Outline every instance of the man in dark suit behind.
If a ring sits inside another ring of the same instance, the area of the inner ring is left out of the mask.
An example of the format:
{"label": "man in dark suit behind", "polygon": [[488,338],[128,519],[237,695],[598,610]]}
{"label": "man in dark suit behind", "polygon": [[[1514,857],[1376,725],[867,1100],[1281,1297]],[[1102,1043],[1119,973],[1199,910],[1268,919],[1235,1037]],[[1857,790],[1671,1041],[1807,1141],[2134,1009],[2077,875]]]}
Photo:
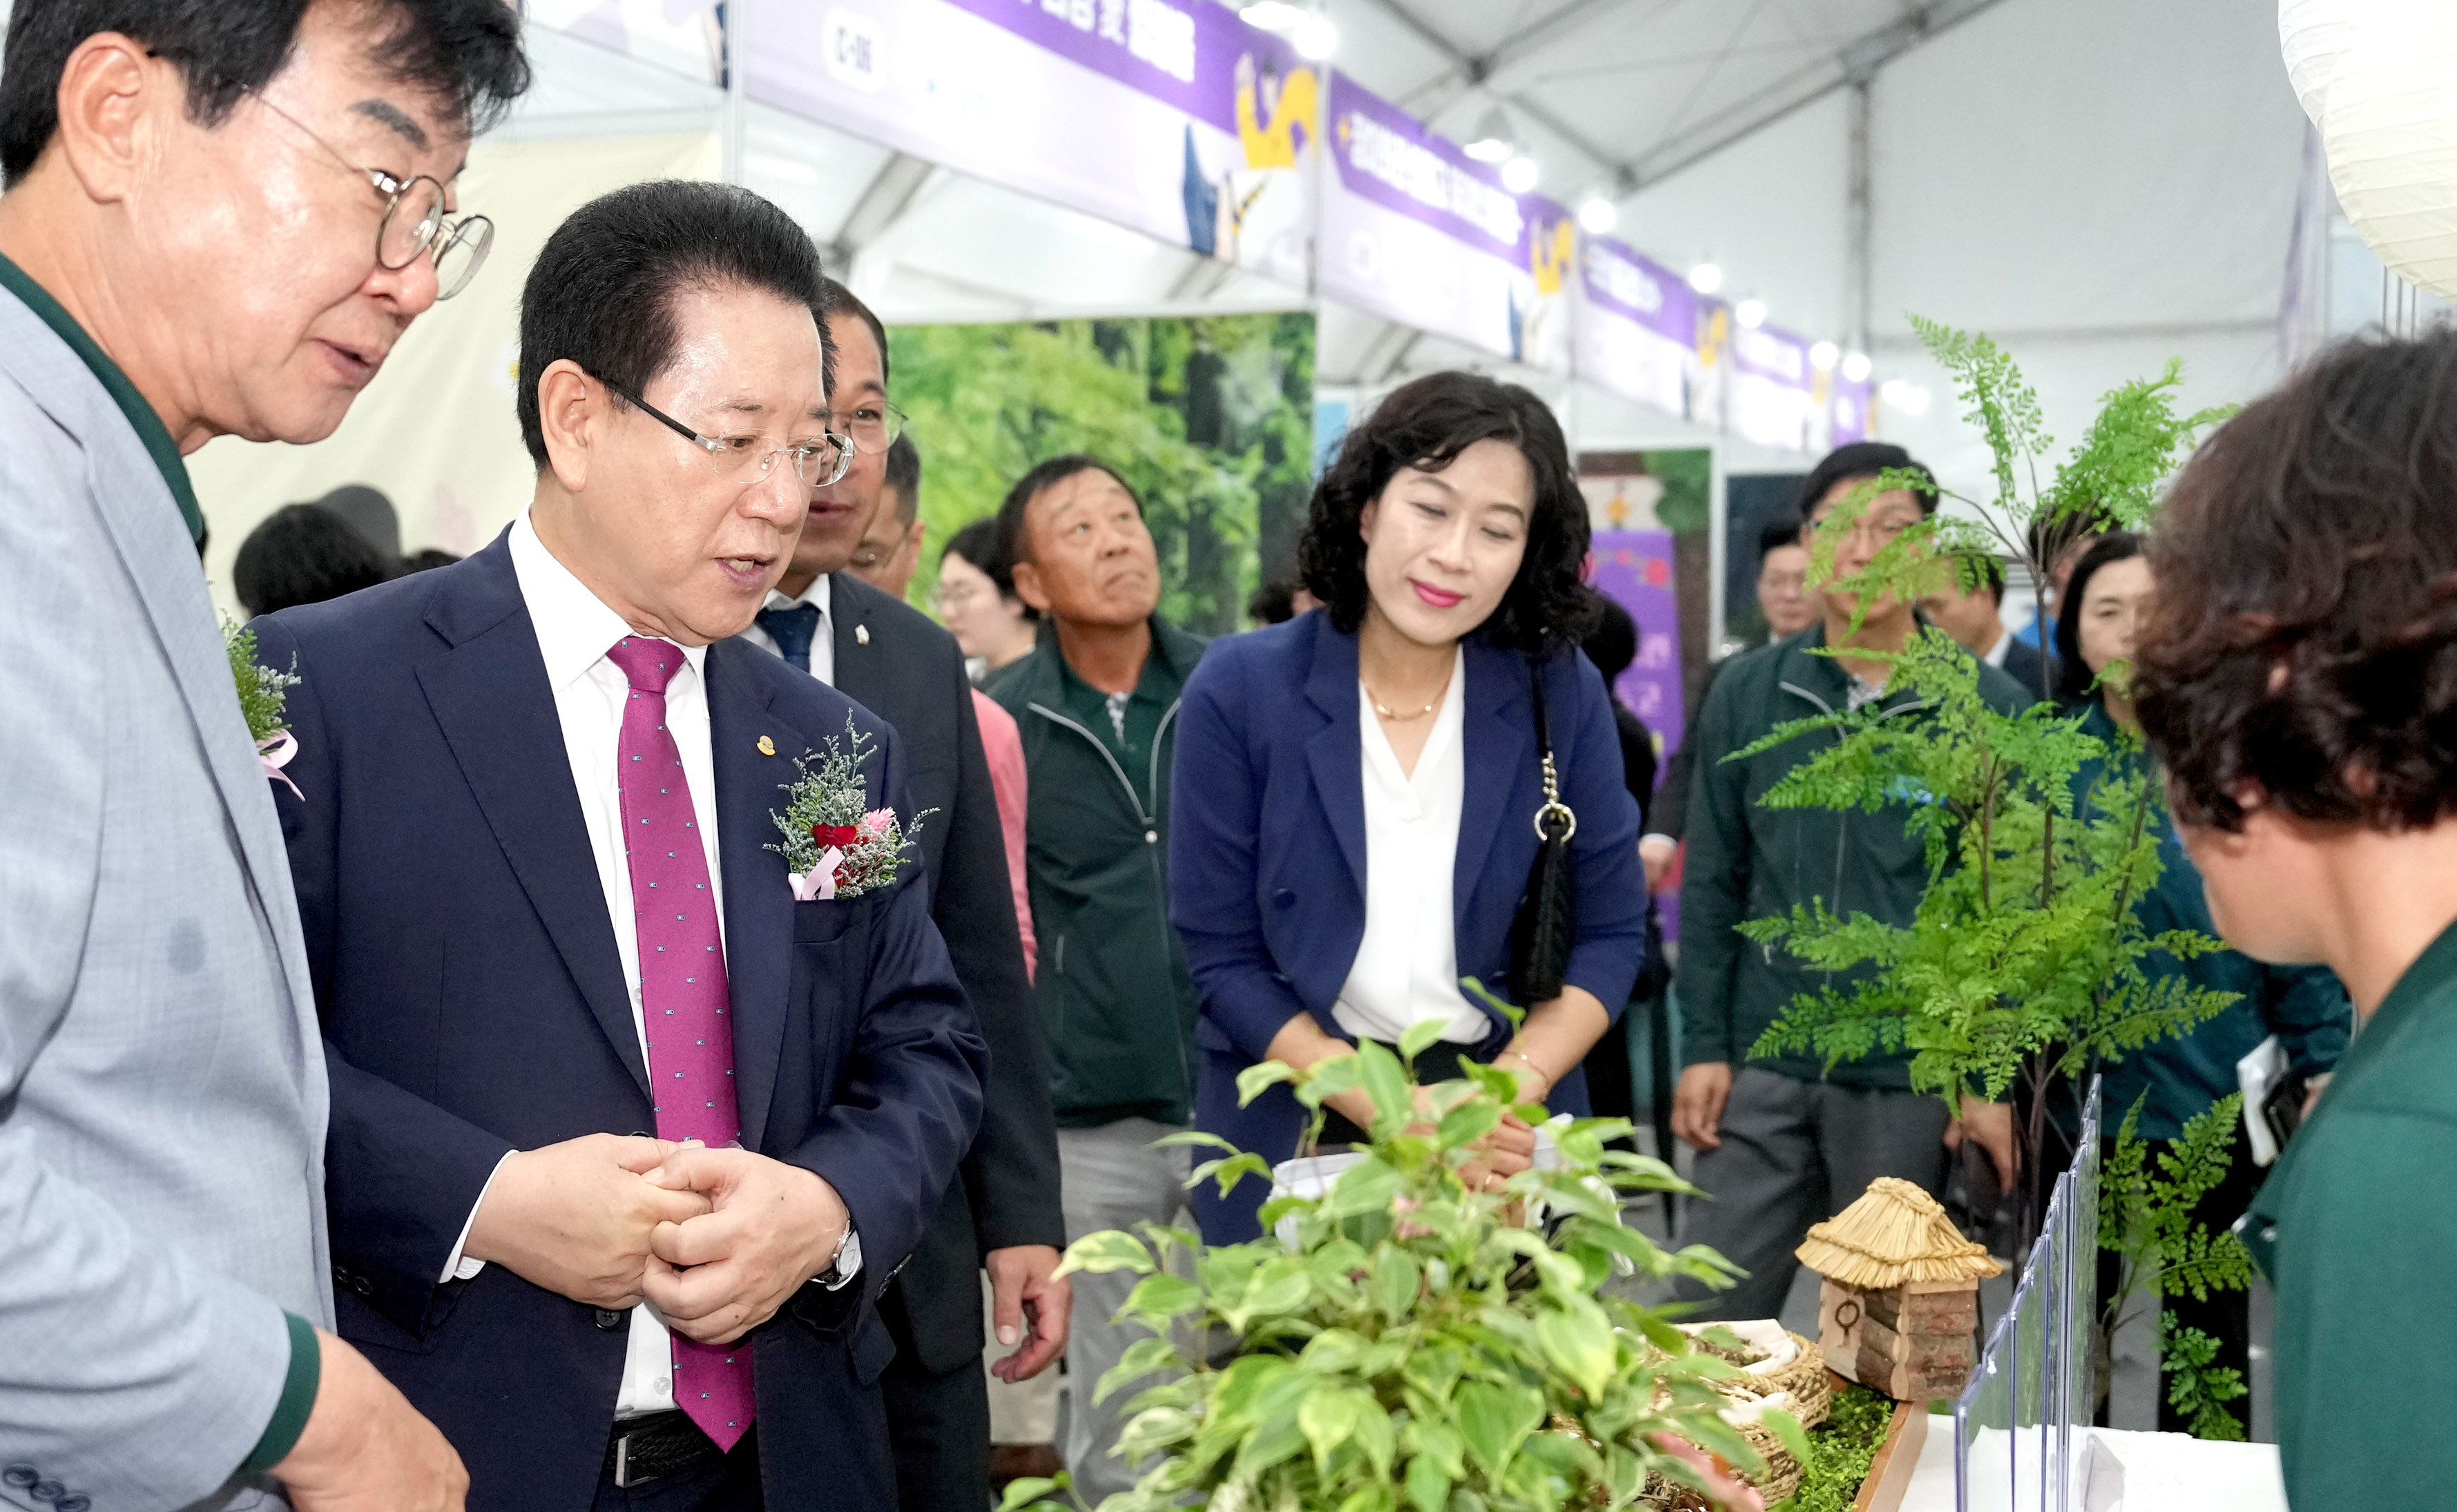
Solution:
{"label": "man in dark suit behind", "polygon": [[883,717],[910,754],[913,803],[932,813],[920,834],[934,913],[992,1053],[981,1131],[913,1258],[881,1305],[898,1351],[882,1382],[902,1512],[977,1512],[989,1502],[989,1411],[983,1374],[980,1271],[990,1273],[1000,1341],[1019,1347],[997,1367],[1001,1379],[1022,1380],[1049,1366],[1066,1340],[1070,1287],[1053,1276],[1065,1238],[1045,1052],[1020,944],[999,817],[962,656],[953,637],[921,614],[845,570],[882,506],[889,445],[899,419],[887,400],[885,335],[875,314],[833,279],[824,317],[835,357],[831,428],[856,443],[847,474],[815,496],[789,568],[748,636]]}
{"label": "man in dark suit behind", "polygon": [[2006,584],[2004,563],[1992,554],[1972,553],[1961,569],[1973,580],[1967,588],[1961,577],[1921,599],[1921,611],[1981,662],[2003,669],[2036,703],[2053,699],[2056,679],[2056,657],[2010,635],[2002,623],[2001,603]]}
{"label": "man in dark suit behind", "polygon": [[859,862],[790,865],[775,846],[796,757],[837,744],[869,759],[832,784],[841,825],[882,807],[912,822],[904,740],[864,708],[736,639],[787,562],[812,490],[840,460],[827,427],[817,253],[788,215],[739,188],[671,181],[630,186],[583,207],[548,239],[523,292],[519,414],[539,475],[530,508],[490,547],[463,562],[257,623],[266,664],[298,673],[286,834],[335,1093],[327,1167],[340,1326],[456,1444],[470,1469],[472,1512],[871,1512],[894,1499],[878,1379],[894,1348],[876,1307],[886,1279],[917,1245],[977,1126],[986,1054],[935,926],[918,855],[891,875],[851,837],[826,837]]}

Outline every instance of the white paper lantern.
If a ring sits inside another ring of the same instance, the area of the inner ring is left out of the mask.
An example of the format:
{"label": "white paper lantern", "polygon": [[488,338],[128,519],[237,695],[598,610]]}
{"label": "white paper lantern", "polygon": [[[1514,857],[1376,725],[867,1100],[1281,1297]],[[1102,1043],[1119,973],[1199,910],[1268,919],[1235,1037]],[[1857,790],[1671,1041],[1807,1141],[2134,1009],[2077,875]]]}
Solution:
{"label": "white paper lantern", "polygon": [[2317,127],[2323,124],[2328,77],[2350,26],[2348,13],[2364,8],[2362,0],[2280,0],[2279,26],[2282,49],[2291,84],[2307,117]]}
{"label": "white paper lantern", "polygon": [[2332,183],[2348,220],[2385,265],[2418,287],[2457,299],[2457,6],[2439,0],[2282,0],[2280,26],[2290,77],[2320,130]]}

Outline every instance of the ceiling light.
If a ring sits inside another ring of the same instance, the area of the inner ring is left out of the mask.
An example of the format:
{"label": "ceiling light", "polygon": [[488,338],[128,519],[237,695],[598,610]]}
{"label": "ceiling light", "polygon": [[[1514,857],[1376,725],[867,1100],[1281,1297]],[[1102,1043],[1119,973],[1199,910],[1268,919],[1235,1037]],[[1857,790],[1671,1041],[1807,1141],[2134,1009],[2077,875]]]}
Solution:
{"label": "ceiling light", "polygon": [[1840,357],[1839,346],[1828,340],[1819,340],[1812,344],[1808,353],[1808,359],[1812,368],[1821,371],[1832,370],[1836,365]]}
{"label": "ceiling light", "polygon": [[1763,325],[1766,317],[1766,307],[1764,301],[1756,298],[1745,298],[1734,306],[1734,316],[1739,324],[1745,329],[1755,329]]}
{"label": "ceiling light", "polygon": [[1612,202],[1600,196],[1587,198],[1579,208],[1577,215],[1581,229],[1591,235],[1600,235],[1608,234],[1616,227],[1618,216],[1617,209]]}
{"label": "ceiling light", "polygon": [[1693,290],[1702,295],[1714,295],[1723,285],[1723,272],[1718,266],[1710,262],[1701,262],[1691,269],[1688,276],[1688,282]]}
{"label": "ceiling light", "polygon": [[1925,389],[1899,378],[1888,380],[1879,390],[1880,398],[1889,404],[1910,415],[1915,416],[1924,412],[1929,402],[1929,394]]}
{"label": "ceiling light", "polygon": [[1841,375],[1846,381],[1856,383],[1865,382],[1870,375],[1871,367],[1870,359],[1865,353],[1854,351],[1843,355],[1840,369]]}
{"label": "ceiling light", "polygon": [[1508,120],[1497,105],[1487,110],[1471,138],[1462,149],[1469,157],[1479,162],[1494,164],[1506,162],[1517,154],[1517,148],[1511,138]]}
{"label": "ceiling light", "polygon": [[1535,189],[1540,177],[1540,168],[1534,159],[1524,156],[1515,156],[1501,166],[1500,175],[1503,187],[1513,194],[1523,194]]}
{"label": "ceiling light", "polygon": [[1335,25],[1326,16],[1311,12],[1304,14],[1290,31],[1291,45],[1299,54],[1311,61],[1327,61],[1337,48],[1338,34]]}
{"label": "ceiling light", "polygon": [[1286,0],[1254,0],[1239,9],[1240,18],[1249,24],[1264,31],[1279,33],[1292,31],[1309,13],[1302,8]]}

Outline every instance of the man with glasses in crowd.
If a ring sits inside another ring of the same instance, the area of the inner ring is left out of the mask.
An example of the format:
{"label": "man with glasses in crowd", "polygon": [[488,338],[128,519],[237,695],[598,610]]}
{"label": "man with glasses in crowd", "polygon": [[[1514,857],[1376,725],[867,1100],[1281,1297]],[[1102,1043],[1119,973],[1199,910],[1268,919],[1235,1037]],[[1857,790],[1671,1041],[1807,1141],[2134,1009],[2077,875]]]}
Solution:
{"label": "man with glasses in crowd", "polygon": [[[918,814],[904,774],[926,757],[867,710],[737,639],[788,562],[813,491],[840,480],[851,458],[828,424],[817,252],[785,213],[741,188],[671,180],[630,186],[583,206],[549,237],[523,289],[517,414],[538,473],[530,507],[490,546],[460,563],[257,622],[263,664],[296,671],[284,826],[335,1087],[329,1180],[341,1324],[462,1451],[476,1510],[873,1512],[894,1499],[878,1379],[894,1348],[877,1307],[885,1283],[918,1243],[976,1130],[986,1054],[936,929],[920,866],[857,890],[778,853],[789,785],[826,784],[831,812]],[[830,746],[861,763],[849,776],[824,770]]]}
{"label": "man with glasses in crowd", "polygon": [[[1832,730],[1801,737],[1742,760],[1727,760],[1786,722],[1875,706],[1886,721],[1921,721],[1929,705],[1908,690],[1889,691],[1890,666],[1853,652],[1900,653],[1919,629],[1910,603],[1889,591],[1869,604],[1856,629],[1857,596],[1837,588],[1938,507],[1935,488],[1892,486],[1860,497],[1886,473],[1928,473],[1899,445],[1859,441],[1834,450],[1806,478],[1800,498],[1809,541],[1832,541],[1831,576],[1818,585],[1823,623],[1728,662],[1700,710],[1681,898],[1683,940],[1676,985],[1685,1032],[1671,1127],[1698,1154],[1692,1178],[1716,1200],[1684,1204],[1681,1243],[1705,1243],[1744,1269],[1744,1279],[1719,1293],[1683,1281],[1677,1291],[1709,1319],[1778,1317],[1799,1264],[1793,1254],[1810,1225],[1830,1216],[1881,1175],[1910,1180],[1941,1196],[1951,1150],[1967,1133],[1987,1152],[2001,1184],[2011,1186],[2013,1159],[2010,1110],[1967,1099],[1959,1122],[1938,1098],[1910,1092],[1907,1052],[1872,1054],[1827,1069],[1816,1056],[1750,1057],[1751,1047],[1795,998],[1841,985],[1781,948],[1749,945],[1736,926],[1807,906],[1907,927],[1930,875],[1921,839],[1907,833],[1903,803],[1870,813],[1762,807],[1763,796],[1799,764],[1841,738]],[[1979,693],[2006,713],[2031,702],[2002,670],[1977,667]]]}
{"label": "man with glasses in crowd", "polygon": [[851,573],[897,600],[904,601],[918,567],[927,525],[919,519],[919,455],[910,436],[898,430],[885,451],[879,505],[849,562]]}
{"label": "man with glasses in crowd", "polygon": [[10,15],[0,75],[0,1505],[88,1509],[273,1505],[414,1512],[460,1508],[465,1477],[451,1445],[335,1332],[325,1218],[326,1069],[276,804],[236,698],[197,554],[204,527],[181,458],[218,434],[306,443],[330,434],[414,319],[474,275],[489,235],[484,217],[456,218],[452,189],[472,135],[527,86],[514,11],[500,0],[375,0],[325,3],[25,0]]}
{"label": "man with glasses in crowd", "polygon": [[1007,1380],[1026,1379],[1052,1364],[1067,1338],[1070,1287],[1054,1277],[1063,1241],[1057,1143],[1040,1029],[1014,915],[1006,848],[971,686],[955,639],[925,616],[847,570],[878,516],[892,518],[887,471],[903,421],[889,399],[885,330],[872,311],[841,284],[828,279],[822,316],[834,355],[831,428],[852,441],[853,462],[840,479],[816,491],[787,569],[748,637],[888,721],[907,749],[913,804],[929,814],[919,836],[934,914],[991,1052],[981,1130],[912,1259],[885,1294],[881,1309],[898,1348],[882,1382],[902,1512],[977,1512],[989,1502],[990,1416],[982,1362],[981,1272],[989,1273],[998,1338],[1014,1351],[996,1367]]}

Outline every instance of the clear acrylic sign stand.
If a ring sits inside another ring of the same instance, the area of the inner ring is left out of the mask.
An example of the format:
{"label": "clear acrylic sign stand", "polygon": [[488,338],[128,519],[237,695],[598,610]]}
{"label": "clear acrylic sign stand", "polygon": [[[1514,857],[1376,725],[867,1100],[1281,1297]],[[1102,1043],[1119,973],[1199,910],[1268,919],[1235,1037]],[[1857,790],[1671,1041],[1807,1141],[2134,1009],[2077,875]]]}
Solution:
{"label": "clear acrylic sign stand", "polygon": [[2086,1101],[2075,1160],[2055,1179],[2044,1225],[2022,1270],[2011,1305],[1997,1320],[1954,1412],[1956,1512],[2067,1512],[2081,1502],[2084,1486],[2075,1467],[2086,1446],[2095,1391],[2091,1343],[2096,1305],[2100,1092],[2095,1077]]}

